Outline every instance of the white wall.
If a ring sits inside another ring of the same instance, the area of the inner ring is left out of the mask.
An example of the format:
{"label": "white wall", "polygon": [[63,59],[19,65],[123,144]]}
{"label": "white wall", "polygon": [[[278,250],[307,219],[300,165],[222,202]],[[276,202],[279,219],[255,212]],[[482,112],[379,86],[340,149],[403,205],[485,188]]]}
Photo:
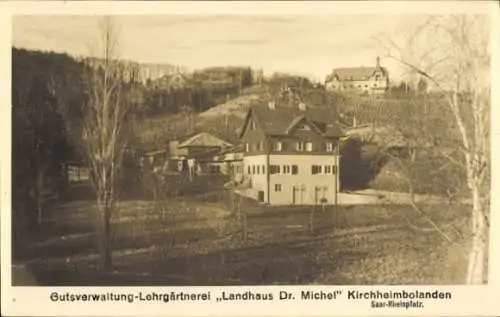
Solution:
{"label": "white wall", "polygon": [[[267,155],[254,155],[252,156],[245,156],[243,160],[243,174],[251,178],[251,187],[255,189],[264,191],[264,201],[268,202],[267,201],[267,168],[268,170],[267,163]],[[248,174],[248,167],[257,166],[258,164],[260,167],[260,174]],[[262,166],[265,166],[266,173],[262,173]]]}
{"label": "white wall", "polygon": [[[269,165],[280,165],[280,174],[270,174],[269,199],[270,204],[275,205],[302,204],[307,205],[314,204],[321,198],[326,198],[329,205],[335,203],[336,195],[336,187],[338,183],[338,158],[334,155],[269,155]],[[244,174],[251,178],[251,185],[253,189],[264,191],[264,201],[268,202],[267,191],[267,178],[266,174],[269,167],[266,164],[266,155],[257,155],[244,157]],[[259,165],[261,166],[259,174],[248,174],[248,166]],[[312,165],[322,165],[322,173],[312,174],[311,169]],[[337,166],[337,173],[325,173],[325,165],[332,166]],[[291,174],[291,165],[298,165],[298,174]],[[316,195],[315,186],[323,187],[327,190],[318,192],[318,198]],[[290,172],[285,174],[283,165],[290,165]],[[281,191],[276,191],[276,184],[281,185]],[[262,173],[262,165],[266,165],[266,173]],[[294,197],[294,187],[301,189],[295,192],[295,200]]]}
{"label": "white wall", "polygon": [[[281,165],[280,174],[274,174],[270,175],[270,200],[271,204],[293,204],[294,200],[294,187],[304,189],[295,192],[295,204],[315,204],[316,200],[315,189],[316,186],[327,187],[325,194],[328,204],[333,204],[335,199],[336,185],[338,181],[337,174],[325,174],[325,165],[333,166],[337,164],[337,159],[335,155],[316,155],[312,156],[298,155],[270,155],[270,164]],[[283,174],[283,165],[298,165],[298,174]],[[311,165],[322,165],[322,174],[312,174],[311,169]],[[275,191],[275,184],[281,184],[281,191]]]}
{"label": "white wall", "polygon": [[[384,90],[380,90],[380,88],[384,88],[384,89],[388,87],[386,79],[381,79],[376,81],[371,79],[368,80],[349,81],[341,82],[335,80],[326,84],[326,89],[330,91],[350,91],[371,92],[375,89],[377,93],[384,93]],[[373,84],[376,84],[376,87],[373,87]]]}

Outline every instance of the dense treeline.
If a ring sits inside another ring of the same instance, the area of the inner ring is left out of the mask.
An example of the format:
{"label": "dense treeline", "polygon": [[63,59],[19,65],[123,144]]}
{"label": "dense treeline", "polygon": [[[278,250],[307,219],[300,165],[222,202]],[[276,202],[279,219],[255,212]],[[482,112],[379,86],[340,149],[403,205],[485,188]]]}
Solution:
{"label": "dense treeline", "polygon": [[14,233],[17,234],[30,232],[22,228],[31,227],[42,220],[44,204],[63,193],[68,181],[66,163],[76,159],[75,141],[79,133],[79,122],[81,118],[82,106],[85,102],[82,77],[84,66],[67,55],[63,54],[34,52],[13,48],[12,56],[12,202]]}
{"label": "dense treeline", "polygon": [[147,81],[145,85],[141,88],[142,100],[140,107],[137,110],[139,115],[148,116],[162,114],[172,114],[182,112],[187,105],[195,112],[201,112],[236,96],[240,94],[243,89],[253,84],[252,71],[250,68],[240,67],[213,67],[194,72],[191,76],[180,74],[167,75],[155,81]]}

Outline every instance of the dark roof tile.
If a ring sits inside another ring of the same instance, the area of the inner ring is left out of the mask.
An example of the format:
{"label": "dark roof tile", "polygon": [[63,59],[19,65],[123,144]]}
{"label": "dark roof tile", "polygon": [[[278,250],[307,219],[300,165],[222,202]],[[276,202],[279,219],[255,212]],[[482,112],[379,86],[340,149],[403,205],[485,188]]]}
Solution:
{"label": "dark roof tile", "polygon": [[261,104],[250,107],[250,110],[261,129],[268,135],[286,135],[292,125],[299,122],[303,118],[314,124],[319,131],[326,137],[340,137],[344,135],[337,122],[337,117],[333,109],[324,107],[313,107],[309,106],[306,110],[302,110],[295,106],[285,105],[278,105],[273,109],[266,105]]}
{"label": "dark roof tile", "polygon": [[[331,75],[327,77],[327,81],[332,80],[336,75],[341,81],[360,80],[368,80],[373,74],[377,69],[377,67],[349,67],[345,68],[338,68],[333,70]],[[388,73],[386,67],[380,67],[380,69],[386,76]]]}

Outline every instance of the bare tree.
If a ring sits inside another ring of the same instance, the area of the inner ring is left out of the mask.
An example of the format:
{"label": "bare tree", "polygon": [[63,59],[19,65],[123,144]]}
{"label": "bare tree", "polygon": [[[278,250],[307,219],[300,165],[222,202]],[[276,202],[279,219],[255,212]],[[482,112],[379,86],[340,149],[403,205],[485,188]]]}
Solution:
{"label": "bare tree", "polygon": [[111,219],[116,203],[117,178],[120,170],[125,143],[123,136],[125,116],[128,108],[124,95],[125,91],[124,86],[125,66],[116,59],[118,42],[116,26],[113,20],[109,17],[104,17],[99,23],[102,45],[102,53],[97,59],[92,59],[87,78],[88,102],[84,115],[83,134],[83,151],[90,167],[90,178],[96,193],[96,207],[98,223],[100,228],[99,249],[101,260],[101,269],[108,271],[111,267]]}
{"label": "bare tree", "polygon": [[483,283],[486,279],[487,245],[489,222],[489,179],[490,167],[489,150],[490,90],[489,73],[490,65],[488,21],[487,16],[471,15],[467,16],[434,16],[412,26],[401,46],[391,39],[386,41],[389,56],[398,61],[408,69],[410,74],[426,79],[445,102],[450,112],[458,138],[456,146],[462,157],[444,153],[448,160],[462,169],[466,177],[467,188],[472,202],[471,215],[471,244],[468,254],[468,267],[466,283],[471,284]]}

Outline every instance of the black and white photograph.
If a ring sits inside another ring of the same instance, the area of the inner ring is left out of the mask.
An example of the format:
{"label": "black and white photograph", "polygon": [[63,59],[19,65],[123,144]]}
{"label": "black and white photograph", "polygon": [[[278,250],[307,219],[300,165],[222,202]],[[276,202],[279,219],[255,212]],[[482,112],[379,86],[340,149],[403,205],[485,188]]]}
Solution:
{"label": "black and white photograph", "polygon": [[155,14],[110,14],[97,11],[93,14],[19,14],[11,16],[11,169],[10,195],[11,259],[11,286],[183,286],[376,285],[488,285],[490,239],[491,157],[491,74],[492,42],[491,15],[480,13],[334,14],[181,14],[159,11]]}

